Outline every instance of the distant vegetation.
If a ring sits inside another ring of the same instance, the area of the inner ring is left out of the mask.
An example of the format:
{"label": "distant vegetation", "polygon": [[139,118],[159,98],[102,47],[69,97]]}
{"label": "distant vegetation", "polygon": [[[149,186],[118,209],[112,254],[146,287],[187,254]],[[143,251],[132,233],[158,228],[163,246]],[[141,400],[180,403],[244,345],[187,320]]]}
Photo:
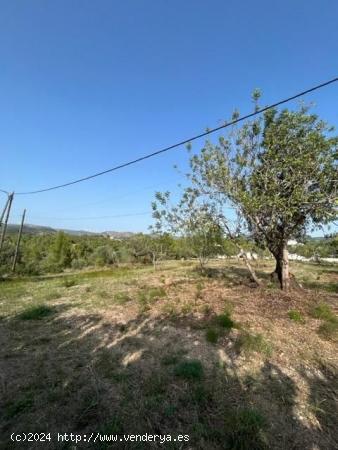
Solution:
{"label": "distant vegetation", "polygon": [[[194,258],[198,258],[198,249],[189,238],[179,238],[166,234],[159,236],[136,234],[123,239],[111,239],[102,235],[72,235],[59,231],[60,232],[36,235],[32,234],[24,234],[22,240],[17,268],[17,273],[23,275],[36,275],[61,272],[67,269],[79,270],[88,267],[117,266],[121,264],[152,264],[156,265],[160,260],[176,260]],[[313,239],[309,238],[301,245],[290,247],[290,252],[305,256],[338,257],[338,237],[333,235],[325,239]],[[14,254],[16,235],[10,234],[6,239],[4,248],[0,258],[1,275],[9,273],[11,269],[11,262]],[[220,255],[231,257],[238,254],[238,249],[232,241],[221,237],[216,247],[213,242],[208,254],[211,258]],[[248,238],[243,237],[238,239],[241,247],[248,251],[255,252],[261,257],[270,256],[269,252],[260,248]]]}

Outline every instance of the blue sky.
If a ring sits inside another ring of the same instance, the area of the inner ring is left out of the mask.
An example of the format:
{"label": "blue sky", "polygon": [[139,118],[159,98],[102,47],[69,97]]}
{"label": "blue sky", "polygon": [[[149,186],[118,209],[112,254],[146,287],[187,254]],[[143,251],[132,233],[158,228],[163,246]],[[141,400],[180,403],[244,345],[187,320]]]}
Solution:
{"label": "blue sky", "polygon": [[[109,1],[68,0],[23,2],[18,0],[0,0],[0,144],[1,166],[0,188],[17,191],[37,189],[69,181],[135,158],[219,124],[237,107],[244,113],[251,112],[250,93],[257,86],[264,91],[263,103],[268,104],[338,75],[338,2],[334,0],[262,1],[187,0]],[[173,168],[174,163],[186,168],[187,152],[182,148],[126,169],[64,189],[38,195],[15,197],[12,222],[18,222],[21,210],[27,207],[27,222],[60,227],[100,231],[109,230],[145,231],[151,222],[150,205],[155,190],[177,191],[176,184],[183,179]],[[315,111],[332,124],[338,125],[337,109],[338,83],[305,98],[316,103]],[[203,145],[201,141],[194,144],[195,151]]]}

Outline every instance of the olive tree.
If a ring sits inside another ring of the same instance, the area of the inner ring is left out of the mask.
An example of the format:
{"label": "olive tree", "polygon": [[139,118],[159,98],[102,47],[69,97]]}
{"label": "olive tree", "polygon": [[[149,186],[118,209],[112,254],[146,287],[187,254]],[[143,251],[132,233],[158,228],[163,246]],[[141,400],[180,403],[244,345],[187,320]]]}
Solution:
{"label": "olive tree", "polygon": [[199,261],[201,268],[203,269],[211,256],[220,253],[223,243],[223,231],[214,209],[210,203],[201,202],[193,189],[187,188],[176,206],[170,206],[170,192],[161,193],[156,192],[156,201],[152,202],[153,216],[156,221],[153,229],[157,232],[167,231],[173,234],[187,239],[191,249]]}
{"label": "olive tree", "polygon": [[[259,245],[266,245],[276,260],[275,274],[279,281],[282,289],[288,290],[290,282],[287,241],[302,236],[311,228],[319,227],[335,219],[337,215],[337,158],[338,138],[332,135],[333,129],[315,115],[309,113],[309,107],[301,106],[296,111],[271,109],[240,127],[233,127],[227,136],[221,137],[216,145],[208,141],[199,153],[191,157],[190,163],[191,169],[190,178],[196,194],[209,198],[210,202],[218,201],[222,204],[232,205],[246,225],[247,229]],[[258,111],[259,92],[254,92],[255,107]],[[234,113],[233,119],[237,118],[239,113]]]}

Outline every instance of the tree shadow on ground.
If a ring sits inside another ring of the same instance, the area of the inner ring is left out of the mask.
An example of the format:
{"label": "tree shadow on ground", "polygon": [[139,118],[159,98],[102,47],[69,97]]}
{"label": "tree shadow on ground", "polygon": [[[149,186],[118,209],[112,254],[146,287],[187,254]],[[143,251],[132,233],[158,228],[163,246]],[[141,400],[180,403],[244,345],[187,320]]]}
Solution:
{"label": "tree shadow on ground", "polygon": [[[1,432],[3,448],[22,448],[22,444],[15,446],[8,437],[14,432],[52,432],[52,441],[47,448],[74,448],[74,443],[56,443],[57,433],[78,433],[133,434],[190,435],[190,441],[184,445],[177,442],[156,443],[138,442],[119,443],[119,448],[132,449],[159,448],[223,449],[262,450],[267,448],[282,449],[333,449],[336,441],[334,433],[337,428],[337,417],[332,395],[320,403],[334,388],[332,373],[323,368],[316,374],[302,374],[302,379],[308,384],[311,402],[319,407],[313,412],[318,421],[317,426],[308,424],[295,412],[298,392],[294,380],[275,363],[263,358],[254,373],[243,375],[241,355],[230,338],[221,345],[206,344],[203,333],[188,328],[183,318],[176,322],[166,316],[156,317],[141,315],[126,322],[117,322],[97,314],[74,314],[62,303],[53,314],[40,320],[21,320],[19,316],[0,320],[0,334],[3,344],[0,350],[1,364]],[[81,442],[76,448],[112,449],[115,444]],[[32,443],[27,448],[41,448],[41,444]]]}

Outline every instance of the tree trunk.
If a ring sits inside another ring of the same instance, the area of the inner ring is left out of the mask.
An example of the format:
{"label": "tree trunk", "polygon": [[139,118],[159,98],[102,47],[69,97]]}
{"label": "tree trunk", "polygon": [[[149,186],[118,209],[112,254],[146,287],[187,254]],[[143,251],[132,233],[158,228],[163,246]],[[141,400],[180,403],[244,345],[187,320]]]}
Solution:
{"label": "tree trunk", "polygon": [[246,256],[245,252],[243,252],[243,256],[244,262],[247,268],[250,273],[252,280],[259,286],[261,285],[260,281],[256,275],[256,274],[254,270],[249,262],[248,258]]}
{"label": "tree trunk", "polygon": [[276,266],[274,274],[277,276],[282,290],[287,291],[289,290],[290,286],[289,262],[288,256],[288,252],[287,248],[284,243],[278,251],[273,253],[276,260]]}

